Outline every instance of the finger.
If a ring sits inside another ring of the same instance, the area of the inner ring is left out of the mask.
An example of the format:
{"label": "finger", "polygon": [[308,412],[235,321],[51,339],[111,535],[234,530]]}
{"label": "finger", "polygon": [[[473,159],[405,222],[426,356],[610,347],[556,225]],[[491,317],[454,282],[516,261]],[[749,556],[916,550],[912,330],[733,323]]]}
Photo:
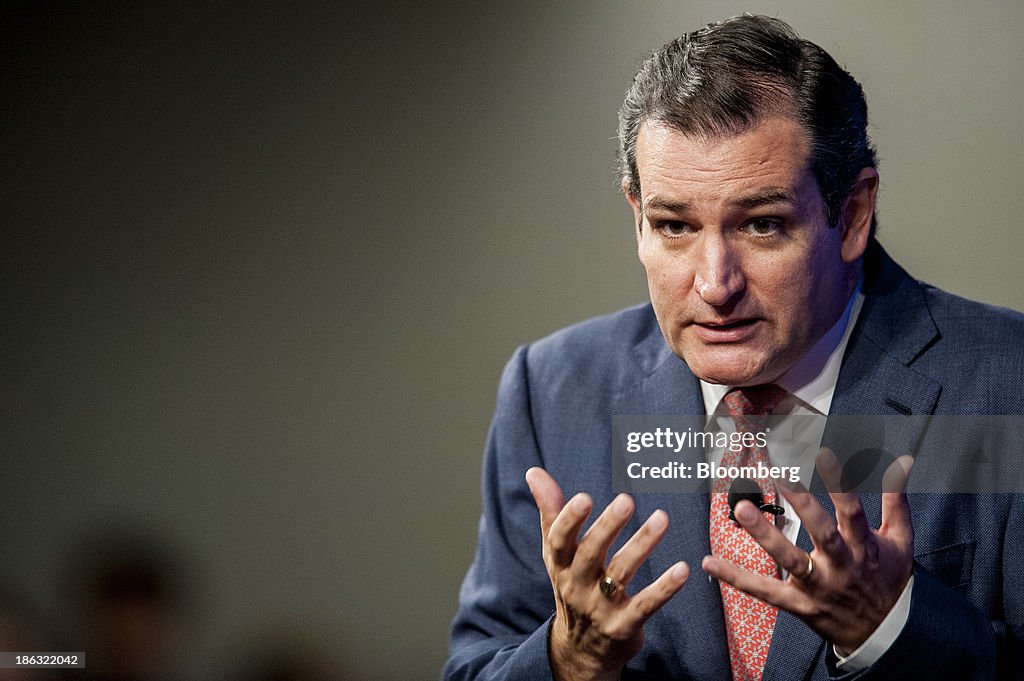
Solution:
{"label": "finger", "polygon": [[790,542],[774,524],[765,518],[763,514],[749,501],[741,501],[733,510],[739,524],[772,556],[777,565],[793,575],[802,575],[806,570],[808,563],[807,553]]}
{"label": "finger", "polygon": [[525,479],[540,513],[540,520],[543,534],[546,536],[551,525],[554,520],[565,505],[564,495],[559,485],[547,471],[539,467],[532,467],[526,473]]}
{"label": "finger", "polygon": [[835,455],[828,447],[822,447],[816,461],[816,467],[830,493],[831,498],[836,511],[836,520],[838,529],[848,544],[858,547],[864,545],[873,535],[858,494],[852,491],[843,491],[842,476],[842,467]]}
{"label": "finger", "polygon": [[621,615],[627,622],[641,625],[666,603],[685,583],[689,576],[689,566],[684,562],[680,561],[664,572],[659,578],[632,597]]}
{"label": "finger", "polygon": [[914,464],[913,457],[904,455],[898,458],[890,465],[883,477],[882,512],[882,523],[880,531],[899,541],[912,542],[913,536],[909,504],[906,492],[908,479]]}
{"label": "finger", "polygon": [[651,552],[663,537],[668,527],[668,516],[663,510],[656,510],[647,520],[614,555],[608,564],[605,573],[622,584],[627,584],[631,581],[640,565],[647,559]]}
{"label": "finger", "polygon": [[711,576],[753,596],[771,605],[796,613],[799,605],[808,598],[790,583],[762,575],[757,575],[742,569],[722,558],[708,555],[702,560],[702,569]]}
{"label": "finger", "polygon": [[799,518],[816,548],[828,554],[837,561],[847,561],[849,557],[849,548],[838,530],[836,522],[811,493],[804,491],[798,491],[779,486],[778,491],[788,501]]}
{"label": "finger", "polygon": [[577,548],[577,540],[586,518],[590,515],[592,508],[592,499],[585,493],[578,493],[569,500],[555,518],[544,536],[544,543],[550,554],[555,566],[565,568],[572,564]]}
{"label": "finger", "polygon": [[579,542],[572,564],[573,575],[582,580],[592,581],[604,573],[606,557],[612,544],[633,514],[634,506],[633,500],[627,494],[620,494],[608,505]]}

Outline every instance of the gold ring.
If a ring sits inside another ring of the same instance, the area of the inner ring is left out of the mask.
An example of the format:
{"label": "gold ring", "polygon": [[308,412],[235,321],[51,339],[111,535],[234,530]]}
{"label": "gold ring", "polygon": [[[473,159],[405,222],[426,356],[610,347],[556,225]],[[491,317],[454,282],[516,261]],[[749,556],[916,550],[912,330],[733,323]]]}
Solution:
{"label": "gold ring", "polygon": [[600,590],[604,596],[610,599],[614,597],[622,587],[622,584],[610,577],[606,575],[600,579],[599,584]]}
{"label": "gold ring", "polygon": [[815,565],[813,559],[809,553],[807,557],[808,560],[806,573],[802,576],[792,575],[797,579],[801,581],[808,579],[813,574]]}

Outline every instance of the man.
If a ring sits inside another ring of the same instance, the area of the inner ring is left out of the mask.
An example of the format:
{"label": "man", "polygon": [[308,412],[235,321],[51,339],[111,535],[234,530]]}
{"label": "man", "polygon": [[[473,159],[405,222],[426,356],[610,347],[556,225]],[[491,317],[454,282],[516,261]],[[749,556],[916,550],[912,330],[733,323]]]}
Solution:
{"label": "man", "polygon": [[[832,493],[815,495],[764,486],[787,520],[777,525],[749,501],[738,502],[730,522],[722,487],[703,494],[613,495],[611,444],[613,416],[627,414],[703,414],[743,422],[754,415],[841,415],[1020,414],[1024,407],[1018,386],[1024,378],[1024,319],[1015,313],[971,303],[914,281],[873,240],[878,173],[866,132],[867,112],[860,86],[825,53],[776,19],[743,16],[710,26],[669,43],[641,65],[619,114],[623,188],[634,213],[639,257],[647,273],[652,304],[583,323],[517,351],[503,375],[484,463],[484,506],[477,555],[463,585],[444,679],[631,679],[1016,678],[1024,616],[1024,567],[1020,566],[1021,500],[1008,494],[905,495],[911,460],[902,458],[885,473],[891,493],[867,495],[841,491],[839,462],[826,451],[816,469]],[[960,452],[922,446],[913,465],[918,475],[952,474],[964,461]],[[908,441],[929,441],[925,421],[908,419]],[[756,445],[743,453],[748,463],[772,455]],[[831,418],[822,443],[838,442]]]}

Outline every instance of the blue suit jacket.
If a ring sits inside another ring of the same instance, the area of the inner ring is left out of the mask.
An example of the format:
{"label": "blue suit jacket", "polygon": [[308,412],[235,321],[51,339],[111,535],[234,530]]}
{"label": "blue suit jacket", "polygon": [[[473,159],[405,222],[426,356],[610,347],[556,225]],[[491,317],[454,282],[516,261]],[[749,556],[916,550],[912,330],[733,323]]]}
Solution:
{"label": "blue suit jacket", "polygon": [[[486,449],[483,474],[483,510],[475,559],[463,583],[444,679],[550,679],[546,635],[555,604],[542,559],[538,512],[523,479],[530,466],[544,466],[562,486],[567,496],[586,490],[599,510],[613,499],[610,446],[613,414],[703,414],[698,380],[665,343],[649,305],[572,326],[532,345],[519,348],[505,369]],[[831,408],[831,414],[1024,414],[1024,316],[971,302],[914,281],[874,243],[865,261],[865,303],[846,350]],[[1005,494],[912,494],[911,504],[915,535],[915,582],[908,622],[897,640],[875,665],[848,678],[979,679],[1023,677],[1021,645],[1024,628],[1024,496]],[[691,578],[679,593],[646,623],[644,648],[628,665],[623,678],[729,680],[730,674],[719,589],[698,566],[709,550],[707,494],[638,494],[637,511],[616,548],[657,508],[666,509],[672,522],[666,536],[631,583],[631,592],[644,587],[680,558],[691,566]],[[829,646],[797,618],[780,611],[764,675],[764,680],[847,678],[836,671]],[[952,475],[970,464],[963,451],[920,452],[912,479],[929,471]],[[879,496],[861,496],[874,528],[881,522]],[[923,419],[908,419],[907,442],[925,437]],[[806,532],[801,529],[798,545],[811,550]],[[837,437],[830,420],[823,440]],[[827,495],[818,496],[831,512]]]}

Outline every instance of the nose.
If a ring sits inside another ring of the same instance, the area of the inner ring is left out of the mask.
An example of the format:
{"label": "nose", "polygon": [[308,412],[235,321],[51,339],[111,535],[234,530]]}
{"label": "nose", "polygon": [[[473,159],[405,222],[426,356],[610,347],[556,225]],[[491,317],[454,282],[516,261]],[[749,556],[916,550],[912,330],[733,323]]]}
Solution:
{"label": "nose", "polygon": [[694,289],[703,301],[709,305],[716,306],[724,305],[745,288],[745,280],[738,254],[733,250],[722,235],[713,233],[709,230],[705,230],[700,247],[696,255],[698,259],[694,280]]}

